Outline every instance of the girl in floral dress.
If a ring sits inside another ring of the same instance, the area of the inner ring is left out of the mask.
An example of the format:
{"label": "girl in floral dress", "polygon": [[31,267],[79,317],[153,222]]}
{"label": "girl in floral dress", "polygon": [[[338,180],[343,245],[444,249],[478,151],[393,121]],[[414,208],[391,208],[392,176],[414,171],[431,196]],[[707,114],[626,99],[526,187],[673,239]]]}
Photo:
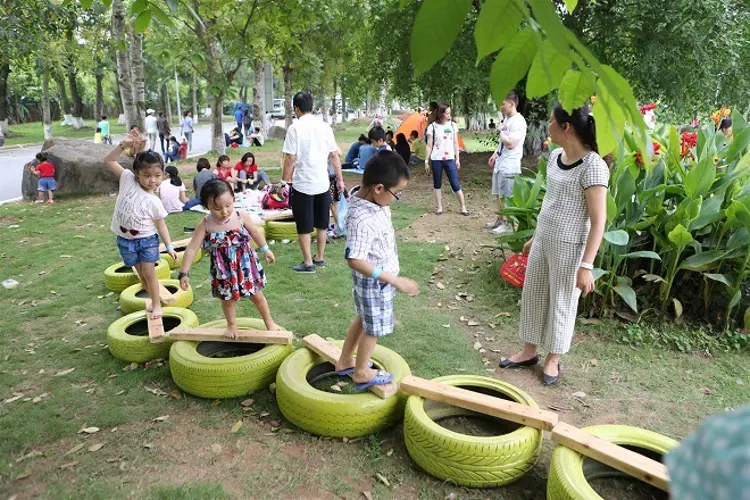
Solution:
{"label": "girl in floral dress", "polygon": [[224,179],[213,179],[203,185],[200,195],[202,205],[210,210],[210,214],[204,218],[196,228],[193,237],[186,250],[178,277],[183,290],[187,290],[189,282],[188,272],[195,256],[201,247],[210,254],[210,272],[212,295],[222,301],[222,307],[227,323],[225,337],[236,338],[237,333],[236,314],[236,301],[243,297],[248,298],[253,302],[265,323],[267,330],[281,330],[271,317],[268,304],[262,290],[266,284],[266,276],[258,256],[251,244],[251,240],[255,241],[269,265],[275,262],[274,254],[270,251],[263,234],[255,225],[248,214],[234,209],[234,196],[231,184]]}

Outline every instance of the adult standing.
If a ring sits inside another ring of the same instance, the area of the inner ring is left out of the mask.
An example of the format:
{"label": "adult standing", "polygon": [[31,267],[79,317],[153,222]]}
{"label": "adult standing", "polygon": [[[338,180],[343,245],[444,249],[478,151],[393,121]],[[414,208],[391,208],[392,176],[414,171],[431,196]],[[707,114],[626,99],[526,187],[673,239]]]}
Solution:
{"label": "adult standing", "polygon": [[242,125],[241,130],[244,126],[244,136],[250,136],[253,130],[252,121],[252,116],[247,108],[245,109],[242,115]]}
{"label": "adult standing", "polygon": [[[316,267],[325,267],[324,254],[330,217],[329,213],[331,201],[327,162],[331,160],[337,184],[341,191],[345,191],[338,148],[330,125],[317,119],[311,114],[313,107],[313,97],[307,92],[298,92],[293,99],[294,112],[298,119],[288,128],[282,151],[285,155],[282,180],[292,185],[290,204],[294,215],[303,262],[291,268],[296,272],[307,273],[316,272]],[[313,257],[311,253],[311,232],[317,228],[317,254]]]}
{"label": "adult standing", "polygon": [[169,124],[169,120],[164,115],[163,111],[159,111],[157,121],[157,128],[160,140],[161,150],[163,154],[166,152],[165,147],[165,140],[169,148],[170,144],[170,140],[171,128]]}
{"label": "adult standing", "polygon": [[444,171],[460,205],[460,213],[465,216],[469,215],[465,205],[464,195],[458,177],[458,169],[460,169],[460,157],[458,141],[458,129],[451,119],[451,108],[445,103],[439,103],[436,109],[435,120],[427,127],[427,145],[425,163],[425,173],[433,175],[433,183],[436,206],[435,214],[440,216],[443,212],[442,201],[442,175]]}
{"label": "adult standing", "polygon": [[187,140],[188,144],[188,151],[192,151],[192,138],[194,130],[193,127],[193,123],[192,112],[189,110],[184,112],[184,116],[181,125],[183,134]]}
{"label": "adult standing", "polygon": [[[502,102],[501,109],[503,120],[499,127],[499,145],[489,160],[489,165],[493,167],[492,188],[492,195],[497,197],[498,212],[504,209],[504,198],[509,198],[513,196],[514,177],[521,173],[521,162],[523,155],[523,146],[527,130],[526,119],[516,110],[519,102],[518,96],[514,92],[510,92]],[[502,216],[498,215],[495,221],[486,224],[487,227],[492,229],[493,234],[500,234],[513,231],[511,224]]]}
{"label": "adult standing", "polygon": [[594,291],[593,264],[600,246],[606,219],[606,202],[609,173],[607,165],[598,154],[594,119],[587,107],[574,109],[571,115],[558,105],[551,113],[549,129],[551,141],[561,146],[550,154],[547,170],[547,188],[534,235],[524,246],[524,253],[529,255],[522,296],[519,336],[525,343],[525,348],[499,363],[501,368],[516,368],[536,365],[538,361],[537,347],[543,342],[548,351],[544,366],[544,385],[551,385],[558,382],[560,377],[560,356],[570,350],[579,298]]}
{"label": "adult standing", "polygon": [[238,105],[237,106],[235,110],[234,115],[237,126],[240,130],[242,130],[243,124],[243,110],[242,106]]}
{"label": "adult standing", "polygon": [[156,141],[158,129],[157,128],[157,120],[154,116],[154,110],[149,108],[146,113],[146,116],[144,120],[144,128],[148,138],[149,149],[154,150],[156,149]]}

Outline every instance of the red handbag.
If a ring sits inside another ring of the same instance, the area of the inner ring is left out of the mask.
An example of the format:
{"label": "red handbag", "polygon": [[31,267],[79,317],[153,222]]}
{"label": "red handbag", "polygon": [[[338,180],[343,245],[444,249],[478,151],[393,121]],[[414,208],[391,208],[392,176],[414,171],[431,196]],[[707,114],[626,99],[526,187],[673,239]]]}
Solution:
{"label": "red handbag", "polygon": [[527,256],[519,253],[511,256],[501,265],[499,272],[501,278],[514,287],[523,287],[528,260]]}

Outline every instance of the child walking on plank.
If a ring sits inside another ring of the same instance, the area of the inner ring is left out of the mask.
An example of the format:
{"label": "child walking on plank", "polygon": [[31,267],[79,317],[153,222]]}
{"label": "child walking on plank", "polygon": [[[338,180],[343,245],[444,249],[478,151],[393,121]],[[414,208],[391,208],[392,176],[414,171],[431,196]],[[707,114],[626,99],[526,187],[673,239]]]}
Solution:
{"label": "child walking on plank", "polygon": [[161,185],[164,167],[161,155],[151,151],[137,153],[134,158],[132,172],[122,167],[116,159],[125,150],[138,149],[137,131],[131,131],[104,159],[105,164],[119,179],[119,189],[110,229],[117,235],[117,245],[124,263],[128,267],[135,267],[151,299],[151,304],[148,308],[152,320],[163,316],[159,296],[159,284],[155,271],[155,264],[160,259],[159,250],[159,235],[163,240],[171,258],[177,259],[164,218],[168,215],[161,201],[153,191]]}
{"label": "child walking on plank", "polygon": [[385,371],[372,369],[370,359],[379,337],[392,333],[394,325],[393,300],[396,291],[401,291],[413,297],[419,294],[418,284],[412,280],[398,276],[400,270],[394,230],[390,215],[389,205],[400,198],[402,190],[406,188],[410,174],[407,165],[399,154],[389,151],[380,151],[366,163],[361,188],[351,200],[346,224],[348,236],[345,256],[352,271],[354,305],[357,315],[350,325],[340,357],[335,367],[338,375],[349,375],[360,392],[374,385],[383,385],[393,381],[393,375]]}
{"label": "child walking on plank", "polygon": [[222,300],[222,309],[227,322],[225,337],[232,339],[237,337],[236,310],[236,301],[243,297],[249,298],[253,302],[265,323],[267,330],[281,330],[272,318],[268,304],[262,290],[266,284],[266,276],[257,254],[251,245],[251,238],[258,246],[260,251],[264,253],[266,263],[271,264],[275,262],[275,255],[270,251],[263,234],[252,221],[246,212],[233,209],[235,198],[231,183],[223,179],[213,179],[204,184],[200,192],[201,204],[210,211],[209,215],[202,219],[196,229],[185,253],[178,277],[183,290],[187,290],[189,282],[188,272],[195,256],[202,246],[210,255],[210,272],[212,295]]}

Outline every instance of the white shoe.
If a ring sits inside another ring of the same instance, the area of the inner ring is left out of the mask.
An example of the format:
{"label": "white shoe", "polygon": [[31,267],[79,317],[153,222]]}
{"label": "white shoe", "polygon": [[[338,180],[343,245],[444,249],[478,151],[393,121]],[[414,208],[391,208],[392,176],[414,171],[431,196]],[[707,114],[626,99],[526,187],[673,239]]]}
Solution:
{"label": "white shoe", "polygon": [[494,229],[498,227],[503,221],[495,219],[494,221],[485,223],[485,228],[492,229]]}
{"label": "white shoe", "polygon": [[498,235],[513,232],[513,227],[508,223],[504,221],[498,226],[492,230],[492,234]]}

